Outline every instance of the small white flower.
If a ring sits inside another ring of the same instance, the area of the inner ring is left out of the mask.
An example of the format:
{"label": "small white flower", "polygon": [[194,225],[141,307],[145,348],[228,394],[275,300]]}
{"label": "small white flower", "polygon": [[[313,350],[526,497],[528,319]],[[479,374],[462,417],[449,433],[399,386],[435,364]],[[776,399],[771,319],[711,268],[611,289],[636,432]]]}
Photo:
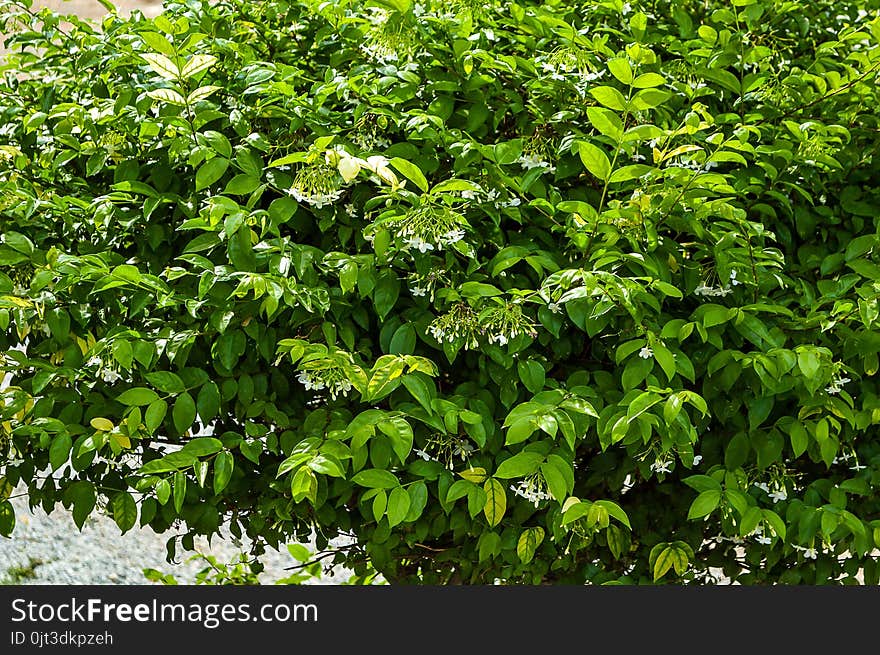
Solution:
{"label": "small white flower", "polygon": [[693,466],[695,466],[699,465],[702,460],[702,455],[695,455],[693,461]]}
{"label": "small white flower", "polygon": [[112,369],[107,368],[103,370],[102,374],[102,378],[105,383],[111,384],[123,378],[118,372]]}
{"label": "small white flower", "polygon": [[807,559],[811,559],[815,560],[817,557],[817,553],[816,549],[811,547],[812,548],[807,548],[804,552],[804,557]]}
{"label": "small white flower", "polygon": [[547,309],[554,313],[561,313],[562,310],[559,304],[554,302],[552,302],[547,304]]}
{"label": "small white flower", "polygon": [[91,357],[86,363],[86,366],[101,366],[103,365],[103,361],[98,357],[96,356]]}
{"label": "small white flower", "polygon": [[673,463],[673,460],[657,460],[649,466],[651,470],[657,473],[669,473],[671,469],[670,468]]}
{"label": "small white flower", "polygon": [[782,488],[772,492],[768,494],[775,504],[780,501],[785,501],[787,498],[787,494],[786,489]]}
{"label": "small white flower", "polygon": [[762,535],[757,536],[755,539],[757,543],[764,545],[768,545],[772,542],[771,538],[762,534]]}
{"label": "small white flower", "polygon": [[653,352],[649,345],[641,348],[639,352],[639,357],[644,359],[648,359],[653,356]]}
{"label": "small white flower", "polygon": [[632,7],[630,3],[626,2],[627,3],[624,3],[621,9],[621,13],[622,15],[626,15],[632,11]]}
{"label": "small white flower", "polygon": [[404,247],[407,249],[416,249],[420,252],[423,253],[434,250],[434,245],[416,236],[408,238],[404,242]]}
{"label": "small white flower", "polygon": [[420,449],[414,449],[414,453],[421,458],[426,461],[429,461],[433,459],[431,455],[425,451]]}
{"label": "small white flower", "polygon": [[736,279],[737,275],[737,271],[733,268],[730,273],[730,282],[732,286],[736,286],[742,283]]}
{"label": "small white flower", "polygon": [[753,487],[754,486],[763,491],[766,493],[769,493],[769,488],[767,484],[765,483],[753,483]]}
{"label": "small white flower", "polygon": [[460,241],[464,238],[465,234],[463,229],[458,228],[449,231],[440,237],[440,241],[444,246],[448,246]]}
{"label": "small white flower", "polygon": [[411,287],[410,291],[412,295],[418,297],[422,297],[426,295],[427,291],[425,288],[419,287]]}
{"label": "small white flower", "polygon": [[856,463],[856,464],[850,467],[849,466],[850,470],[857,472],[861,470],[863,470],[867,468],[866,466]]}

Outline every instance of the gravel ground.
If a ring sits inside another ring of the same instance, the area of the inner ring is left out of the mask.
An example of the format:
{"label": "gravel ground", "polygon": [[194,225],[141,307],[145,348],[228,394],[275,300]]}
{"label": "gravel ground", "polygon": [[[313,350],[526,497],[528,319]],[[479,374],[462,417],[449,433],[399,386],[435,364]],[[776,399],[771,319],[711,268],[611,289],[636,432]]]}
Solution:
{"label": "gravel ground", "polygon": [[[191,561],[192,553],[178,551],[179,565],[170,564],[165,561],[165,537],[148,530],[135,528],[123,535],[111,519],[102,515],[94,515],[88,519],[80,533],[68,512],[61,505],[48,516],[39,507],[34,514],[29,511],[26,497],[17,497],[12,500],[15,507],[17,523],[10,539],[0,538],[0,584],[51,584],[58,585],[103,584],[131,585],[136,584],[153,584],[143,574],[143,568],[152,568],[173,575],[180,584],[195,584],[197,573],[207,565],[203,560]],[[259,578],[262,584],[271,584],[292,574],[284,568],[298,564],[285,549],[281,552],[270,550],[261,558],[266,568]],[[230,541],[215,538],[210,546],[205,539],[196,541],[196,551],[217,557],[219,563],[229,563],[237,559],[241,549]],[[324,574],[310,584],[342,584],[347,578],[345,569]]]}

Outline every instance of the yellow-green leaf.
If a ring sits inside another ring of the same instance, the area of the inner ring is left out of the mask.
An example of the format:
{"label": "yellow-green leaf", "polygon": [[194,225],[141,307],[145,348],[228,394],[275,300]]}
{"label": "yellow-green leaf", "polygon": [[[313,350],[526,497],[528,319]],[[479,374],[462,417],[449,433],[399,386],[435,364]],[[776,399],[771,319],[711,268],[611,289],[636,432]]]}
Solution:
{"label": "yellow-green leaf", "polygon": [[141,55],[149,64],[152,69],[165,79],[173,81],[178,79],[180,72],[176,64],[167,57],[161,54],[155,53],[147,53]]}
{"label": "yellow-green leaf", "polygon": [[108,432],[114,429],[114,425],[109,419],[101,417],[96,417],[90,420],[90,425],[97,430],[102,431]]}
{"label": "yellow-green leaf", "polygon": [[483,487],[486,497],[486,502],[483,509],[484,514],[491,527],[497,526],[500,522],[506,511],[506,493],[503,485],[497,480],[493,478],[486,479]]}
{"label": "yellow-green leaf", "polygon": [[545,533],[544,529],[540,527],[531,527],[524,530],[519,537],[517,544],[517,553],[523,563],[527,563],[532,560],[537,549],[543,541]]}
{"label": "yellow-green leaf", "polygon": [[471,467],[459,473],[461,477],[472,482],[477,483],[483,482],[487,478],[487,473],[485,469],[481,467]]}

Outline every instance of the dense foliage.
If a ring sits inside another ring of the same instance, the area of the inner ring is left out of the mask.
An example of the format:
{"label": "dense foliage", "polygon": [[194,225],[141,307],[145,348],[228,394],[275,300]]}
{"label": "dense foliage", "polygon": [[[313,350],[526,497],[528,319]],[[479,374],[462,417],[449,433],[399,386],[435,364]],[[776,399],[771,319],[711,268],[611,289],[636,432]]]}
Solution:
{"label": "dense foliage", "polygon": [[[138,524],[169,535],[169,556],[201,534],[248,535],[260,550],[316,536],[321,555],[355,569],[357,580],[439,583],[711,583],[723,576],[744,584],[879,581],[872,551],[880,542],[880,462],[878,372],[880,297],[877,86],[880,28],[876,1],[736,0],[491,2],[382,0],[336,3],[238,0],[170,2],[157,20],[109,15],[99,27],[30,8],[30,0],[0,0],[0,26],[8,52],[0,88],[0,344],[9,384],[0,394],[3,496],[25,484],[33,507],[67,507],[80,527],[93,510],[110,513],[124,532]],[[0,505],[1,532],[11,534],[15,518],[9,501]]]}

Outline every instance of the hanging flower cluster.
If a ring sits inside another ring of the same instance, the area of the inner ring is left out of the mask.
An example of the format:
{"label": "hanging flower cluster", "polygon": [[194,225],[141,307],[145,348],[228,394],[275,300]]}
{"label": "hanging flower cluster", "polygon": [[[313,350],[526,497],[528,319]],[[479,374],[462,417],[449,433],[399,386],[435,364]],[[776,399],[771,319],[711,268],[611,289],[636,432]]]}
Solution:
{"label": "hanging flower cluster", "polygon": [[395,228],[398,236],[402,241],[402,248],[407,251],[415,250],[421,253],[425,253],[451,246],[465,237],[465,230],[467,223],[462,215],[446,206],[426,199],[400,217],[395,219],[391,223]]}
{"label": "hanging flower cluster", "polygon": [[458,303],[451,308],[449,312],[438,317],[428,327],[428,333],[439,342],[454,343],[462,341],[464,349],[475,349],[479,347],[479,337],[486,332],[480,322],[478,315],[465,303]]}
{"label": "hanging flower cluster", "polygon": [[512,340],[521,335],[527,335],[533,338],[537,337],[536,325],[523,313],[521,304],[507,301],[497,301],[496,305],[480,313],[480,322],[488,336],[488,341],[502,346],[506,345]]}

